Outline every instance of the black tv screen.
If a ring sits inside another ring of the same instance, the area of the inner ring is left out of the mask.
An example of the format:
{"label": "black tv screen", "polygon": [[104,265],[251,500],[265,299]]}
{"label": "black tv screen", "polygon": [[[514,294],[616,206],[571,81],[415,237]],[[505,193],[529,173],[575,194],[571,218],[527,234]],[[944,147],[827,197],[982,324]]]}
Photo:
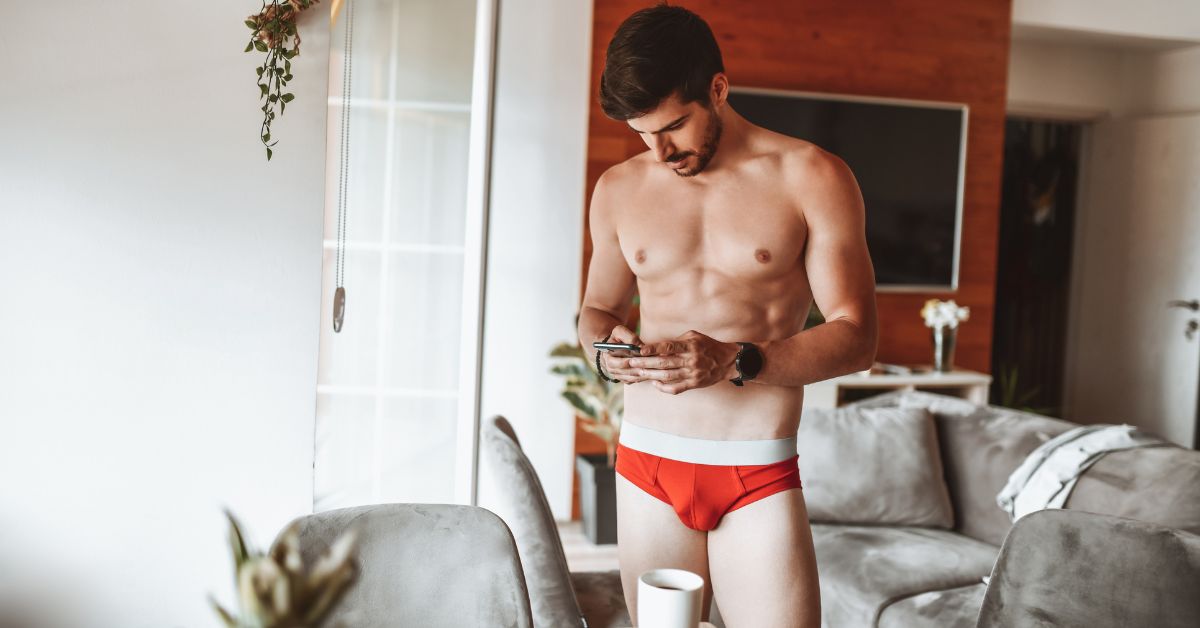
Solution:
{"label": "black tv screen", "polygon": [[811,142],[845,160],[859,184],[865,202],[867,240],[880,292],[957,289],[962,198],[968,110],[966,104],[876,98],[734,87],[728,100],[736,111],[756,125]]}

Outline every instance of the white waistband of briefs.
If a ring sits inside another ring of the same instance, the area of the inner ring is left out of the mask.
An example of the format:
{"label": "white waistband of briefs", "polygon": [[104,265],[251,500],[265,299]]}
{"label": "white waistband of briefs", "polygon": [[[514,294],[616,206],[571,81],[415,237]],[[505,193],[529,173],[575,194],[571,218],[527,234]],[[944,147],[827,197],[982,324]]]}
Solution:
{"label": "white waistband of briefs", "polygon": [[620,431],[619,443],[632,449],[665,458],[698,464],[721,465],[755,465],[776,463],[797,455],[797,437],[778,439],[752,440],[712,440],[680,436],[636,425],[623,420]]}

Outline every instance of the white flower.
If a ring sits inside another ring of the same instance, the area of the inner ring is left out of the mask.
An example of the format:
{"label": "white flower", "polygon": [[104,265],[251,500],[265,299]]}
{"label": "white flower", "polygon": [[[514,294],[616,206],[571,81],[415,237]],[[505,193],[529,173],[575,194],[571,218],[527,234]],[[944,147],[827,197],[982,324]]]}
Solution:
{"label": "white flower", "polygon": [[959,322],[969,319],[969,307],[957,305],[954,300],[942,301],[935,299],[928,299],[920,312],[926,326],[936,329],[944,327],[956,328]]}

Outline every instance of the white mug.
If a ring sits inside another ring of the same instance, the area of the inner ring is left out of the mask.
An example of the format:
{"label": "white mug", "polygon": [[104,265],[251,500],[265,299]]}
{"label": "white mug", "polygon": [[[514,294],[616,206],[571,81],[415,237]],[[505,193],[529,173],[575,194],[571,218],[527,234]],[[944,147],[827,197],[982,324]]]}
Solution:
{"label": "white mug", "polygon": [[682,569],[655,569],[643,573],[638,580],[637,621],[638,628],[698,628],[700,622],[704,583],[704,579],[698,574]]}

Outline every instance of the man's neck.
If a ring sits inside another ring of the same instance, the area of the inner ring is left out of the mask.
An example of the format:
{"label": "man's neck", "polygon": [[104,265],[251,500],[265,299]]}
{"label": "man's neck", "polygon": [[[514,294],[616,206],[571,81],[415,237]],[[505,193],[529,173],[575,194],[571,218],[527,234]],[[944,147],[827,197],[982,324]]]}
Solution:
{"label": "man's neck", "polygon": [[704,170],[696,175],[695,179],[706,181],[712,178],[704,175],[718,175],[729,170],[741,160],[747,149],[751,125],[747,120],[726,104],[721,116],[723,127],[717,149],[713,157]]}

